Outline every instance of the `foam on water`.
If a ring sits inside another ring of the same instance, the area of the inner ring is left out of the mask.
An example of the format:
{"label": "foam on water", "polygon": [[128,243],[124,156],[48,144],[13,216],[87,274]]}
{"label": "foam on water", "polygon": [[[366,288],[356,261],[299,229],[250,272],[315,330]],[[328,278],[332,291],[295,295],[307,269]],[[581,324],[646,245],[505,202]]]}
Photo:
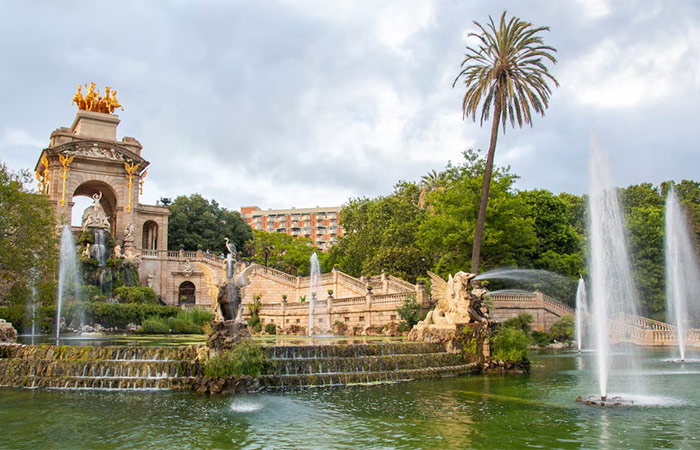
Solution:
{"label": "foam on water", "polygon": [[263,405],[259,403],[254,402],[247,400],[235,400],[230,406],[230,410],[237,413],[250,413],[258,411],[263,409]]}

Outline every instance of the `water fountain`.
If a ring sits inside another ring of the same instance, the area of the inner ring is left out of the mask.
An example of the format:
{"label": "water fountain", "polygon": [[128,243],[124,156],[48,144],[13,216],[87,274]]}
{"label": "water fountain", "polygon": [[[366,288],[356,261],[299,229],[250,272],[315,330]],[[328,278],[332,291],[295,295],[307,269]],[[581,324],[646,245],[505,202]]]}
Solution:
{"label": "water fountain", "polygon": [[695,250],[685,215],[673,186],[670,187],[666,202],[665,225],[665,253],[666,275],[667,320],[676,326],[680,361],[686,361],[686,340],[689,327],[689,321],[692,315],[692,299],[696,298],[700,290],[700,271]]}
{"label": "water fountain", "polygon": [[588,301],[585,280],[580,276],[576,293],[576,300],[575,331],[575,335],[577,346],[579,352],[583,351],[583,339],[585,335],[585,326],[588,322]]}
{"label": "water fountain", "polygon": [[58,346],[60,336],[62,306],[65,298],[77,298],[80,284],[80,273],[77,258],[76,249],[70,225],[65,224],[62,231],[59,258],[59,273],[57,295],[56,341]]}
{"label": "water fountain", "polygon": [[[589,214],[591,301],[592,339],[595,350],[601,402],[605,402],[611,387],[618,389],[624,388],[633,390],[635,394],[644,393],[644,381],[639,375],[639,363],[636,351],[629,351],[622,355],[616,355],[614,367],[611,358],[611,332],[616,325],[623,323],[628,318],[637,316],[638,298],[632,275],[632,269],[628,252],[623,214],[619,204],[618,193],[611,180],[607,158],[598,147],[593,139],[591,143]],[[611,385],[611,371],[625,371],[625,379],[617,378],[621,383],[617,385]]]}
{"label": "water fountain", "polygon": [[308,336],[313,336],[314,322],[314,312],[321,284],[320,277],[321,276],[318,258],[314,251],[310,259],[309,295]]}

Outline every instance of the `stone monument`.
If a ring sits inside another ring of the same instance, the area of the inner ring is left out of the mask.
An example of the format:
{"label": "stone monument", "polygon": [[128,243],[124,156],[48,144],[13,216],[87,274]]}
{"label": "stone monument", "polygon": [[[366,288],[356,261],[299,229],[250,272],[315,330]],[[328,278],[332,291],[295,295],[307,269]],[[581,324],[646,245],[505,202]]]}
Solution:
{"label": "stone monument", "polygon": [[479,359],[487,358],[491,355],[488,339],[493,321],[490,320],[488,309],[482,301],[483,297],[488,291],[478,285],[474,279],[477,275],[459,271],[454,276],[450,275],[447,282],[433,272],[427,272],[432,282],[432,296],[436,301],[436,307],[429,312],[424,320],[415,325],[409,334],[409,339],[419,341],[435,341],[444,342],[450,351],[459,350],[464,343],[460,335],[468,336],[469,340],[476,339]]}

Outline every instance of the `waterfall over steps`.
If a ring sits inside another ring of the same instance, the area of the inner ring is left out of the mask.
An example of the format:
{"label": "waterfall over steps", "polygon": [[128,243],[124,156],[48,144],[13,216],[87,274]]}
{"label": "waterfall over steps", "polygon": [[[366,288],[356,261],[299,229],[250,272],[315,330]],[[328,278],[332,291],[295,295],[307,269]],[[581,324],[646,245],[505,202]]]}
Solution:
{"label": "waterfall over steps", "polygon": [[335,345],[283,346],[273,346],[268,349],[269,361],[260,383],[267,388],[284,388],[330,386],[341,386],[357,384],[389,383],[441,377],[451,377],[479,372],[480,368],[477,362],[468,363],[461,354],[446,352],[444,345],[439,343],[396,342],[391,343]]}
{"label": "waterfall over steps", "polygon": [[197,354],[195,346],[175,347],[85,347],[45,346],[1,346],[0,351],[0,386],[64,389],[138,390],[171,389],[186,385],[188,381],[201,374],[201,368],[196,358]]}

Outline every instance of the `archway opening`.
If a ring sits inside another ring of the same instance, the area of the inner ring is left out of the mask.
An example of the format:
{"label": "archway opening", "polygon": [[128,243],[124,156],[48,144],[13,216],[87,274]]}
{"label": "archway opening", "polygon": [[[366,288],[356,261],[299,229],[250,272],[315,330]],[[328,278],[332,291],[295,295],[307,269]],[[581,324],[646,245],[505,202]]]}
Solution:
{"label": "archway opening", "polygon": [[194,284],[190,281],[186,281],[181,283],[178,290],[178,302],[180,305],[185,304],[194,305],[196,298],[196,288]]}
{"label": "archway opening", "polygon": [[158,226],[156,222],[151,220],[147,220],[143,225],[142,232],[142,249],[147,250],[157,250],[158,230]]}
{"label": "archway opening", "polygon": [[114,235],[115,216],[117,205],[117,196],[113,188],[108,184],[102,181],[92,180],[80,184],[73,193],[71,213],[71,226],[82,226],[83,216],[87,208],[93,205],[93,195],[101,193],[102,196],[99,202],[109,219],[111,226],[111,231]]}

